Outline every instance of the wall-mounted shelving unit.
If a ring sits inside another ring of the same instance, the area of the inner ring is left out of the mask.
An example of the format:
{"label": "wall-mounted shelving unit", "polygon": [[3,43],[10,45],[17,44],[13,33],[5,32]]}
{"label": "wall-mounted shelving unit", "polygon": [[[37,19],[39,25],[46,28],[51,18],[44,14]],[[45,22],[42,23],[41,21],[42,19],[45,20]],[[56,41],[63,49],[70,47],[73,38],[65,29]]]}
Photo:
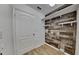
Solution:
{"label": "wall-mounted shelving unit", "polygon": [[65,14],[52,18],[45,21],[45,29],[47,30],[45,34],[47,35],[45,37],[47,38],[45,38],[47,43],[59,49],[64,51],[65,52],[69,54],[73,54],[71,55],[75,54],[75,50],[76,36],[76,28],[77,24],[76,19],[76,11],[72,11],[72,12]]}

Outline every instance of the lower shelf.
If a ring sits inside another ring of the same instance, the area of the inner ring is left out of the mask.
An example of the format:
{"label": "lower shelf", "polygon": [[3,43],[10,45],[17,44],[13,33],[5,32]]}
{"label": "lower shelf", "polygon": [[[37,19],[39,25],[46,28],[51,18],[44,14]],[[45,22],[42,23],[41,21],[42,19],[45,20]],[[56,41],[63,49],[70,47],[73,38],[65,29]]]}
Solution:
{"label": "lower shelf", "polygon": [[45,42],[59,49],[60,48],[59,45],[60,44],[49,42]]}
{"label": "lower shelf", "polygon": [[67,47],[66,46],[64,50],[66,50],[64,51],[72,55],[76,54],[75,53],[75,49],[73,48]]}
{"label": "lower shelf", "polygon": [[[75,53],[75,48],[71,47],[65,46],[63,50],[63,52],[67,53],[71,55],[74,55]],[[61,49],[60,44],[52,42],[53,41],[47,41],[45,42],[52,46],[60,50]]]}

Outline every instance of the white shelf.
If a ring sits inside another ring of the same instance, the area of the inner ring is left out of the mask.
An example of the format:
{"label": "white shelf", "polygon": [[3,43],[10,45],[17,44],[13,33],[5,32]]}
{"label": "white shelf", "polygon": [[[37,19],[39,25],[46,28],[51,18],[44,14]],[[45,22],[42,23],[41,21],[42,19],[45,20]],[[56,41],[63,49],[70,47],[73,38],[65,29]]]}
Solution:
{"label": "white shelf", "polygon": [[76,23],[78,21],[71,21],[67,22],[59,23],[59,25],[68,24]]}
{"label": "white shelf", "polygon": [[75,20],[75,17],[72,18],[62,19],[58,21],[54,22],[56,23],[60,22],[64,22],[68,21],[72,19]]}
{"label": "white shelf", "polygon": [[69,38],[73,38],[73,36],[63,35],[58,35],[61,37]]}

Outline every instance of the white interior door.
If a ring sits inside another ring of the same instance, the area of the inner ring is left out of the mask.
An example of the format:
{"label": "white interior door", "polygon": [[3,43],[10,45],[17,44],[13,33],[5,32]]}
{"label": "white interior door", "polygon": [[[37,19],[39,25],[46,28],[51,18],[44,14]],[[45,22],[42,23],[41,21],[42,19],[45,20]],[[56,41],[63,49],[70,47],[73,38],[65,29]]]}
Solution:
{"label": "white interior door", "polygon": [[[20,9],[14,9],[14,16],[13,25],[14,29],[13,27],[14,33],[14,42],[15,54],[22,54],[27,52],[42,45],[45,41],[45,35],[44,31],[45,31],[43,26],[43,22],[41,21],[41,17],[39,16],[42,16],[38,13],[33,11],[35,10],[31,10],[30,8],[28,8],[29,10],[27,10],[27,7],[25,11]],[[35,13],[32,13],[33,12]]]}
{"label": "white interior door", "polygon": [[16,9],[16,14],[15,18],[16,22],[16,41],[15,39],[16,43],[16,47],[17,53],[20,53],[24,51],[25,49],[27,51],[35,45],[32,44],[36,41],[35,40],[34,34],[35,36],[34,31],[35,30],[34,23],[35,25],[34,19],[31,15],[27,14],[22,13],[24,12],[18,11]]}

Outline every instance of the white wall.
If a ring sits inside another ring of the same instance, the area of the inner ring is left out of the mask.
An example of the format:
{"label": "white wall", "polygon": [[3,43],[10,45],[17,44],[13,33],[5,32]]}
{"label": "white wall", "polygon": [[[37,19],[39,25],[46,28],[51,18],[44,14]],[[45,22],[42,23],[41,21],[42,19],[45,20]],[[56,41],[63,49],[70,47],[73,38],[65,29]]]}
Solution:
{"label": "white wall", "polygon": [[75,54],[79,55],[79,7],[78,5],[77,14],[77,31],[76,42],[76,50]]}
{"label": "white wall", "polygon": [[[14,49],[15,51],[15,53],[18,54],[22,54],[34,48],[38,47],[44,43],[45,41],[45,34],[44,30],[45,32],[43,25],[44,25],[43,21],[41,21],[44,17],[45,16],[36,11],[26,5],[13,5],[13,6],[4,4],[2,5],[0,5],[0,49],[2,53],[7,55],[8,54],[14,54]],[[19,14],[16,12],[17,9],[21,11],[23,12]],[[33,33],[35,33],[35,36],[33,36]],[[29,39],[26,38],[30,37],[29,38]],[[27,16],[24,16],[25,15]],[[31,16],[28,16],[29,15]],[[28,36],[29,35],[31,36]]]}
{"label": "white wall", "polygon": [[[1,5],[0,3],[0,37],[1,35],[0,40],[0,48],[3,48],[2,51],[3,54],[13,54],[13,46],[12,43],[13,45],[12,40],[12,24],[11,26],[12,22],[12,9],[10,5],[5,5],[7,4],[3,5],[5,4]],[[1,37],[2,37],[2,38],[1,39]]]}
{"label": "white wall", "polygon": [[[14,30],[15,34],[14,32],[15,42],[15,49],[16,47],[15,51],[17,51],[14,53],[18,54],[22,54],[31,50],[32,49],[36,48],[42,45],[45,41],[45,31],[43,26],[44,26],[43,20],[42,22],[41,20],[45,17],[43,15],[36,11],[26,5],[13,5],[14,9],[14,24],[17,24],[13,27],[16,28]],[[32,35],[35,34],[35,36]]]}

